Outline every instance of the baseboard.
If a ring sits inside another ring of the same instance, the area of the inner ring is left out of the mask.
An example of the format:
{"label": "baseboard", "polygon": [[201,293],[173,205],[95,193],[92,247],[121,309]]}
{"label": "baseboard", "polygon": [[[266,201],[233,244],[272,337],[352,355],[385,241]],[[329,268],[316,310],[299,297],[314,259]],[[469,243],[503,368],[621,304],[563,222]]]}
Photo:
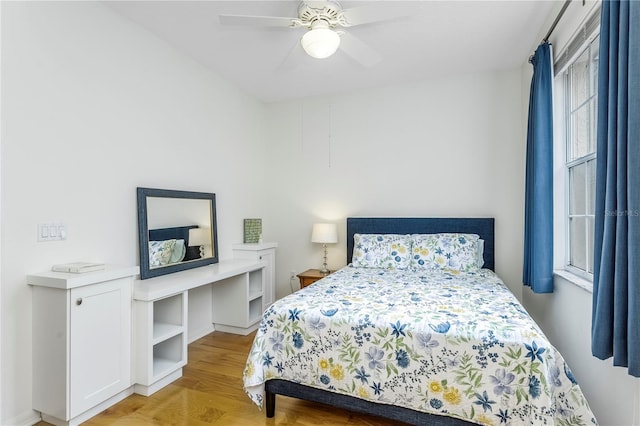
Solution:
{"label": "baseboard", "polygon": [[57,426],[78,426],[98,414],[121,401],[127,397],[133,394],[134,389],[133,385],[97,405],[80,414],[68,421],[67,421],[42,413],[42,420]]}
{"label": "baseboard", "polygon": [[20,414],[10,419],[3,419],[1,422],[2,425],[11,426],[30,426],[35,424],[42,420],[39,412],[33,410],[29,410]]}
{"label": "baseboard", "polygon": [[190,344],[199,339],[215,331],[213,324],[209,324],[209,325],[198,330],[192,331],[194,330],[189,329],[188,332],[188,344]]}
{"label": "baseboard", "polygon": [[139,384],[134,384],[134,393],[145,396],[149,396],[181,377],[182,377],[182,368],[179,368],[161,379],[160,379],[152,384],[147,386]]}
{"label": "baseboard", "polygon": [[216,331],[226,332],[229,333],[243,335],[245,336],[249,334],[258,329],[259,321],[253,325],[249,327],[245,328],[238,327],[219,324],[214,325]]}

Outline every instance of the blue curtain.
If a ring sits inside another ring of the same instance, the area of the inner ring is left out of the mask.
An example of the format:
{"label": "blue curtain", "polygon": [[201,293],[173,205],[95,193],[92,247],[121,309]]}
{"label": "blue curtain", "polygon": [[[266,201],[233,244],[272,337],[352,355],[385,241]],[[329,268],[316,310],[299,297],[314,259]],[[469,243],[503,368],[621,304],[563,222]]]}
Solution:
{"label": "blue curtain", "polygon": [[539,46],[530,61],[534,67],[530,93],[527,139],[526,167],[524,255],[523,283],[537,293],[548,293],[553,292],[553,153],[552,67],[550,44],[545,42]]}
{"label": "blue curtain", "polygon": [[601,359],[613,358],[613,365],[627,367],[630,375],[640,378],[640,1],[602,1],[598,91],[596,195],[594,242],[594,279],[592,321],[592,354]]}

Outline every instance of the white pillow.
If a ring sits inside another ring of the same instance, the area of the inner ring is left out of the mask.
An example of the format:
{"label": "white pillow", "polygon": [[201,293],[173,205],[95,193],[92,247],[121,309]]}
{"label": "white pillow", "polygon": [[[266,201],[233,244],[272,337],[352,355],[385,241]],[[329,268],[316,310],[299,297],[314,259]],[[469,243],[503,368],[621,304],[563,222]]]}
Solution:
{"label": "white pillow", "polygon": [[186,248],[184,243],[184,239],[176,239],[174,247],[170,258],[168,263],[176,263],[180,262],[184,259],[186,252]]}
{"label": "white pillow", "polygon": [[474,272],[479,269],[478,262],[479,235],[473,234],[444,233],[437,234],[412,234],[412,245],[411,268],[416,269],[450,269],[468,272]]}
{"label": "white pillow", "polygon": [[354,236],[354,248],[352,260],[352,266],[356,267],[373,268],[400,269],[406,269],[410,266],[411,244],[411,239],[409,235],[391,234],[356,234]]}

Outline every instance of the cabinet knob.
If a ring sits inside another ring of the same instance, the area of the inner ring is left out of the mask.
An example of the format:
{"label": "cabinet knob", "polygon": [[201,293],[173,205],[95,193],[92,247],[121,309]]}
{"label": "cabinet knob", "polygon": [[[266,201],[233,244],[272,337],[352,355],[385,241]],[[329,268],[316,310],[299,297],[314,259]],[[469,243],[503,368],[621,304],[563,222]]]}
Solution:
{"label": "cabinet knob", "polygon": [[259,260],[262,260],[262,256],[259,256]]}
{"label": "cabinet knob", "polygon": [[76,305],[78,305],[78,306],[82,304],[83,300],[82,298],[77,298],[76,301]]}

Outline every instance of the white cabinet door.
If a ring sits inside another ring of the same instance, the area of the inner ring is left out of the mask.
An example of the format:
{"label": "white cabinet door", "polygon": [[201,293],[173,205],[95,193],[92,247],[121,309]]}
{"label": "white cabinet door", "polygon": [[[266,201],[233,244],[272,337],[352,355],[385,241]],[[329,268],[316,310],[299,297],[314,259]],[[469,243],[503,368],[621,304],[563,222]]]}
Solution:
{"label": "white cabinet door", "polygon": [[72,418],[131,386],[131,280],[126,278],[72,289],[69,293],[70,327],[69,351],[70,371],[70,413]]}

